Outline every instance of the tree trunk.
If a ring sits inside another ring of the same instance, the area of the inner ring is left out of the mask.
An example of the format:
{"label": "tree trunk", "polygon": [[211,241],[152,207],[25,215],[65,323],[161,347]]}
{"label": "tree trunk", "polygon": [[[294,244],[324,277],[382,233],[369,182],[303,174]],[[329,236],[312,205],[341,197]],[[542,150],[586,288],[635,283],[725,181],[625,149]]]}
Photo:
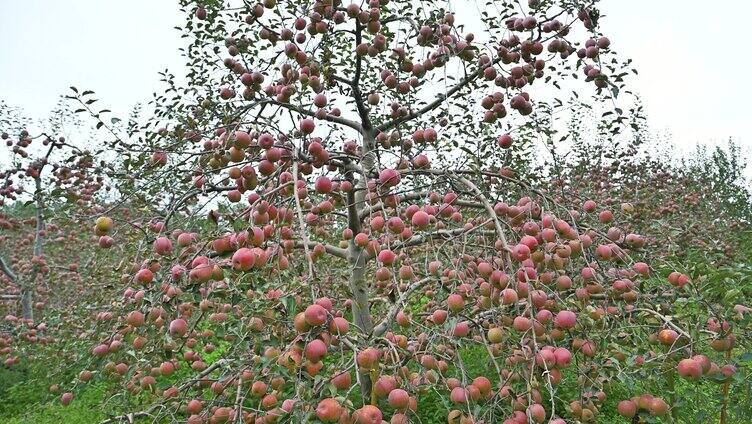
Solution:
{"label": "tree trunk", "polygon": [[367,261],[367,254],[363,249],[358,247],[351,243],[350,248],[350,261],[352,273],[349,279],[349,288],[353,297],[352,308],[353,319],[358,328],[365,335],[369,337],[373,330],[373,325],[370,310],[369,296],[367,282],[365,279],[365,269]]}
{"label": "tree trunk", "polygon": [[23,286],[21,293],[21,299],[22,315],[24,319],[28,320],[33,321],[33,291],[31,287]]}
{"label": "tree trunk", "polygon": [[[351,241],[349,252],[350,252],[349,261],[351,265],[351,274],[349,280],[349,287],[352,297],[352,302],[351,309],[353,317],[353,321],[365,338],[369,338],[373,330],[373,324],[370,312],[370,306],[368,286],[365,278],[365,274],[367,259],[367,253],[361,248],[357,246]],[[371,391],[371,378],[367,371],[359,370],[359,379],[361,387],[361,392],[364,403],[368,401]]]}
{"label": "tree trunk", "polygon": [[[352,302],[351,309],[354,324],[366,339],[371,337],[373,330],[373,323],[370,311],[370,303],[368,283],[365,278],[368,254],[363,248],[355,244],[354,239],[350,241],[348,252],[348,260],[351,272],[348,281],[348,285]],[[361,175],[361,180],[357,183],[357,191],[350,191],[347,196],[348,206],[348,228],[356,235],[361,231],[360,210],[364,203],[365,193],[367,189],[367,183],[368,167],[366,167],[365,175]],[[358,376],[364,403],[368,402],[371,391],[371,378],[368,372],[359,370]],[[354,176],[351,171],[346,176],[350,182],[354,184]],[[366,152],[369,148],[369,141],[366,140],[364,148]],[[371,168],[373,164],[371,159]]]}
{"label": "tree trunk", "polygon": [[[43,254],[44,232],[46,227],[44,219],[44,207],[41,178],[37,177],[35,181],[36,190],[34,195],[36,203],[36,208],[35,212],[36,218],[36,228],[33,252],[34,257],[41,258]],[[21,301],[23,314],[24,318],[33,321],[33,294],[36,283],[37,276],[40,270],[40,265],[34,265],[32,273],[26,280],[25,284],[21,284],[22,296]]]}

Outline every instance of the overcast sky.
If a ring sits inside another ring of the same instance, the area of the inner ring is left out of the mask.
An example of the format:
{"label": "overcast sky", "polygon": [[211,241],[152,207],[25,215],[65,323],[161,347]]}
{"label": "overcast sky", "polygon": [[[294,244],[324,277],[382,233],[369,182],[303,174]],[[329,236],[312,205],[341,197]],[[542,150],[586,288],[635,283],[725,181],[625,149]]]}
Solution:
{"label": "overcast sky", "polygon": [[[177,49],[183,44],[175,27],[183,22],[176,3],[169,0],[131,0],[127,1],[83,0],[16,0],[4,2],[0,20],[0,97],[10,105],[22,107],[28,116],[45,116],[71,84],[96,91],[101,102],[123,118],[135,103],[148,100],[153,91],[160,89],[158,72],[167,68],[179,71],[183,64]],[[748,44],[747,21],[752,13],[752,4],[746,0],[721,0],[711,4],[703,0],[602,0],[602,28],[622,56],[633,58],[640,73],[631,83],[632,88],[643,96],[652,129],[670,133],[678,146],[688,148],[699,142],[713,144],[732,136],[746,146],[752,146],[752,121],[749,102],[752,97],[752,86],[747,75],[752,67],[751,55],[744,51]],[[464,0],[453,0],[454,8]]]}

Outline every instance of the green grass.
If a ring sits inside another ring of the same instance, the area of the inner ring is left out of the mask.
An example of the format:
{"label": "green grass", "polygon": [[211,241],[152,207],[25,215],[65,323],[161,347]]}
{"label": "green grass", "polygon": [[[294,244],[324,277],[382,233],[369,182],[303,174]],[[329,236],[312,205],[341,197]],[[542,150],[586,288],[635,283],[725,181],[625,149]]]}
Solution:
{"label": "green grass", "polygon": [[105,418],[105,411],[102,406],[108,388],[105,383],[92,384],[78,393],[74,401],[65,408],[59,401],[58,395],[51,394],[48,389],[50,382],[45,379],[45,369],[37,365],[32,368],[0,369],[0,416],[0,423],[7,424],[22,424],[33,423],[37,424],[78,423],[91,423],[98,422]]}
{"label": "green grass", "polygon": [[25,424],[29,423],[42,424],[57,424],[61,423],[74,424],[87,424],[100,422],[107,417],[102,407],[103,400],[106,396],[106,386],[103,382],[88,387],[78,394],[75,400],[69,406],[65,407],[56,400],[47,402],[30,404],[24,401],[23,397],[13,396],[6,398],[4,402],[17,403],[24,406],[23,410],[12,416],[4,417],[0,416],[0,423],[9,424]]}

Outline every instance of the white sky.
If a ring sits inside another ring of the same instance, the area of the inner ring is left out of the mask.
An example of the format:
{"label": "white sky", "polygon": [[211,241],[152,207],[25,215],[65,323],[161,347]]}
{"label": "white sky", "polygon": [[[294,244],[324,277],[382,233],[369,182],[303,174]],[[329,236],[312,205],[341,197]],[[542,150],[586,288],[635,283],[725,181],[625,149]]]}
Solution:
{"label": "white sky", "polygon": [[[169,0],[69,0],[17,0],[4,2],[0,20],[0,98],[13,106],[19,106],[31,117],[45,117],[61,94],[67,94],[69,85],[96,91],[102,107],[112,109],[117,116],[125,117],[135,103],[148,101],[152,92],[160,89],[157,72],[169,68],[180,73],[183,63],[177,51],[183,44],[175,27],[183,22],[176,3]],[[749,103],[752,98],[752,85],[746,76],[752,67],[752,56],[747,53],[747,22],[752,11],[752,4],[746,0],[722,0],[709,4],[704,0],[603,0],[601,6],[603,14],[602,28],[623,57],[632,57],[641,75],[631,80],[631,88],[642,95],[653,130],[672,133],[675,144],[686,149],[698,142],[713,144],[733,136],[746,147],[752,146],[752,120]],[[460,2],[473,0],[453,0],[453,7],[458,7]]]}

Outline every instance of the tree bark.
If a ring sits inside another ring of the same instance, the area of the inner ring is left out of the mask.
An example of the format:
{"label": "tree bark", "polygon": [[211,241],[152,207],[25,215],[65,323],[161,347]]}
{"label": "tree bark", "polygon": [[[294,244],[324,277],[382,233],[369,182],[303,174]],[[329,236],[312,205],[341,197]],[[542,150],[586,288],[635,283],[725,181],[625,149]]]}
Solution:
{"label": "tree bark", "polygon": [[[355,244],[354,236],[349,245],[347,257],[351,270],[348,284],[352,297],[352,308],[353,320],[358,328],[366,337],[370,337],[373,330],[372,318],[370,312],[370,304],[368,284],[365,278],[366,268],[369,257],[367,252],[361,247]],[[366,181],[361,181],[357,192],[350,191],[347,195],[348,227],[355,237],[361,230],[361,223],[359,201],[363,197],[362,192],[367,191]],[[352,185],[355,176],[349,172],[346,176]]]}
{"label": "tree bark", "polygon": [[[363,173],[355,191],[348,192],[348,226],[352,231],[355,237],[361,230],[360,208],[365,207],[365,199],[368,188],[368,180],[374,171],[378,172],[375,150],[376,144],[375,136],[376,132],[373,127],[359,86],[362,68],[362,61],[360,56],[356,55],[355,62],[355,74],[352,80],[352,93],[361,123],[359,130],[363,137],[361,165],[362,164]],[[370,303],[368,283],[365,278],[366,268],[369,258],[368,254],[363,248],[356,245],[353,238],[350,242],[348,260],[351,267],[351,273],[348,283],[352,298],[352,304],[351,309],[354,322],[366,339],[371,339],[373,331],[373,323],[370,310]],[[371,377],[368,372],[359,371],[359,378],[364,404],[369,401],[372,385]],[[355,47],[362,42],[362,32],[364,28],[360,21],[356,20],[355,34]],[[348,172],[347,177],[350,182],[354,183],[354,175]]]}
{"label": "tree bark", "polygon": [[[35,191],[34,195],[35,201],[36,229],[33,250],[33,256],[37,258],[41,258],[43,249],[45,225],[43,211],[44,213],[44,206],[41,181],[40,176],[35,179]],[[34,265],[31,275],[25,281],[20,284],[21,288],[21,301],[23,318],[27,320],[33,321],[33,296],[36,278],[39,272],[39,265]]]}
{"label": "tree bark", "polygon": [[[370,338],[373,331],[373,323],[370,311],[370,302],[368,284],[365,277],[367,264],[369,259],[368,254],[363,248],[355,244],[354,236],[349,245],[347,257],[351,272],[348,281],[348,285],[352,298],[351,310],[354,323],[365,338]],[[365,179],[358,185],[360,192],[351,191],[347,194],[348,228],[353,232],[353,236],[357,235],[361,230],[360,208],[358,206],[358,202],[363,196],[359,194],[367,189]],[[358,376],[364,403],[368,401],[371,391],[371,379],[369,373],[358,370]],[[352,172],[345,174],[349,182],[354,183],[354,177]]]}
{"label": "tree bark", "polygon": [[[370,310],[370,305],[367,281],[366,282],[365,275],[367,260],[367,253],[361,248],[357,246],[351,240],[350,247],[350,254],[349,261],[351,265],[351,274],[349,280],[349,288],[352,295],[352,302],[351,309],[354,323],[366,339],[370,338],[373,330],[373,325]],[[364,402],[367,402],[370,396],[372,382],[368,372],[358,369],[362,397]]]}
{"label": "tree bark", "polygon": [[349,262],[351,266],[351,275],[349,279],[349,288],[353,297],[352,308],[353,319],[355,324],[366,337],[369,337],[373,331],[373,327],[372,318],[370,312],[370,306],[368,285],[365,276],[367,260],[367,253],[351,241]]}
{"label": "tree bark", "polygon": [[24,319],[28,320],[33,321],[33,292],[31,287],[25,286],[23,288],[22,286],[21,299],[22,315]]}

